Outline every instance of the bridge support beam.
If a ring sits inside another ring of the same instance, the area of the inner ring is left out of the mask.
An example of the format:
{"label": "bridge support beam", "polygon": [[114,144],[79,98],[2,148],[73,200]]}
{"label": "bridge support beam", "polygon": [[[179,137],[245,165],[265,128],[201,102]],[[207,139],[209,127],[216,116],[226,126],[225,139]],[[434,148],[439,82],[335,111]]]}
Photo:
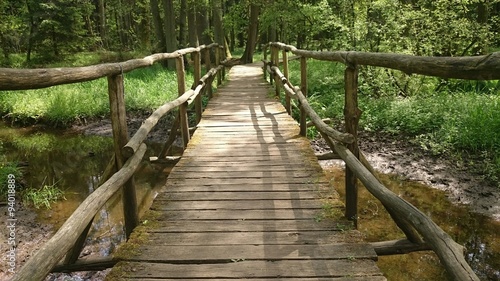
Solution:
{"label": "bridge support beam", "polygon": [[[358,125],[361,114],[361,112],[358,106],[357,92],[358,86],[358,70],[357,66],[353,65],[347,67],[345,71],[345,102],[344,113],[346,134],[347,133],[351,134],[354,138],[354,142],[346,146],[359,160],[359,150],[357,142],[357,137]],[[357,178],[350,168],[346,167],[345,184],[346,193],[345,197],[346,206],[345,215],[348,219],[353,221],[356,228],[357,228],[358,213],[357,214],[358,196],[358,191]]]}
{"label": "bridge support beam", "polygon": [[[126,160],[122,153],[122,148],[128,143],[128,136],[126,120],[126,114],[124,94],[123,74],[108,76],[108,92],[109,96],[112,125],[114,144],[115,156],[117,170],[121,169],[126,161]],[[127,181],[123,187],[122,194],[126,238],[129,238],[132,231],[139,223],[136,193],[133,175],[130,180]]]}
{"label": "bridge support beam", "polygon": [[[187,103],[185,103],[181,105],[180,104],[179,109],[180,126],[183,142],[183,148],[185,149],[190,139],[189,126],[188,122],[187,107]],[[178,87],[178,93],[181,97],[186,91],[185,72],[184,63],[184,59],[182,55],[180,55],[176,60],[177,77]]]}
{"label": "bridge support beam", "polygon": [[[301,88],[300,86],[301,91],[306,98],[307,96],[307,65],[307,58],[303,56],[300,58],[301,76]],[[300,135],[305,136],[307,135],[307,114],[305,110],[301,105],[300,108]]]}

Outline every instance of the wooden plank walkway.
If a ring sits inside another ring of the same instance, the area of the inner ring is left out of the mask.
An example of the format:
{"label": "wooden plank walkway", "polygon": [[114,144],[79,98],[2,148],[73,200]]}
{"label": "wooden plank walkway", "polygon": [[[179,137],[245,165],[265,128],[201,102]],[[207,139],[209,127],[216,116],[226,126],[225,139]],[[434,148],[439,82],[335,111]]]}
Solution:
{"label": "wooden plank walkway", "polygon": [[307,139],[300,137],[298,125],[286,112],[283,106],[271,96],[269,87],[262,78],[262,71],[258,65],[234,66],[230,73],[230,82],[219,90],[204,112],[202,120],[182,158],[172,171],[164,188],[154,201],[147,223],[134,231],[134,235],[116,255],[127,260],[118,264],[108,276],[108,280],[257,280],[385,280],[375,263],[376,254],[368,244],[361,243],[356,231],[345,230],[347,223],[340,218],[336,221],[323,219],[326,200],[318,199],[328,192],[324,176]]}

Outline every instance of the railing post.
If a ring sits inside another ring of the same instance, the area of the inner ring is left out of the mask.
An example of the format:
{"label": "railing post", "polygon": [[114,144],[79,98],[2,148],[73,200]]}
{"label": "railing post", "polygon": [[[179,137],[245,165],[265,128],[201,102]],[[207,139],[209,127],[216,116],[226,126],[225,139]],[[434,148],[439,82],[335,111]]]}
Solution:
{"label": "railing post", "polygon": [[[288,54],[286,50],[284,50],[282,51],[283,63],[283,74],[287,80],[288,82],[289,78],[289,71],[288,58]],[[293,114],[292,113],[291,108],[291,100],[289,95],[287,94],[285,94],[285,107],[289,115]]]}
{"label": "railing post", "polygon": [[[275,59],[274,61],[274,54],[275,56],[274,49],[275,47],[272,45],[270,45],[270,66],[272,67],[274,63]],[[270,78],[269,78],[270,80],[269,81],[271,86],[273,85],[274,81],[274,76],[271,70],[270,74]]]}
{"label": "railing post", "polygon": [[[274,47],[272,50],[272,51],[274,54],[274,58],[273,65],[279,68],[279,49],[278,47]],[[280,83],[279,83],[275,80],[275,96],[279,98],[280,96]],[[277,74],[275,74],[273,79],[277,79]]]}
{"label": "railing post", "polygon": [[[126,161],[126,160],[122,154],[122,148],[128,143],[128,136],[126,120],[126,113],[124,97],[123,75],[118,75],[108,76],[108,92],[109,96],[112,126],[116,164],[117,170],[120,170]],[[135,187],[133,176],[122,188],[122,197],[124,214],[125,228],[125,233],[128,240],[132,231],[138,224],[138,211]]]}
{"label": "railing post", "polygon": [[[347,145],[348,149],[359,159],[359,150],[357,142],[357,137],[358,125],[361,114],[361,112],[358,106],[357,92],[358,88],[358,69],[356,65],[349,65],[345,71],[345,104],[344,111],[346,132],[352,134],[354,137],[354,142]],[[358,198],[358,193],[357,178],[351,170],[346,166],[345,184],[346,192],[346,208],[345,215],[347,219],[354,221],[355,228],[357,228],[357,224],[358,216],[357,212]]]}
{"label": "railing post", "polygon": [[267,51],[268,45],[266,45],[268,44],[264,45],[263,50],[263,58],[264,64],[263,68],[264,76],[264,80],[268,81],[267,80],[267,68],[266,70],[267,64],[266,65],[267,59]]}
{"label": "railing post", "polygon": [[[218,67],[220,64],[221,53],[221,49],[220,46],[217,45],[215,48],[215,67]],[[221,85],[222,83],[222,78],[221,73],[219,70],[217,73],[217,86]]]}
{"label": "railing post", "polygon": [[[212,48],[205,48],[204,56],[206,72],[208,72],[211,68],[211,53],[210,55],[211,50],[210,49]],[[210,82],[208,85],[207,83],[207,94],[209,99],[211,99],[213,96],[212,87]]]}
{"label": "railing post", "polygon": [[[307,58],[303,56],[300,58],[301,70],[301,91],[306,98],[307,96]],[[305,136],[307,135],[307,121],[306,117],[307,117],[306,113],[302,106],[300,106],[300,135]]]}
{"label": "railing post", "polygon": [[[183,141],[183,148],[186,148],[190,138],[189,127],[187,112],[187,103],[185,103],[179,106],[180,123],[181,133]],[[176,59],[177,80],[178,84],[178,95],[181,96],[186,92],[185,71],[184,66],[184,60],[183,55],[179,55]]]}
{"label": "railing post", "polygon": [[[221,62],[225,60],[226,58],[226,49],[225,47],[221,47],[220,51],[221,53]],[[226,67],[224,66],[221,70],[220,73],[222,82],[223,81],[224,81],[226,77]]]}
{"label": "railing post", "polygon": [[[201,59],[200,52],[194,52],[192,53],[192,57],[194,64],[194,78],[193,91],[198,85],[199,81],[201,78]],[[194,101],[195,105],[196,117],[196,121],[197,125],[201,120],[202,112],[202,96],[198,94]]]}

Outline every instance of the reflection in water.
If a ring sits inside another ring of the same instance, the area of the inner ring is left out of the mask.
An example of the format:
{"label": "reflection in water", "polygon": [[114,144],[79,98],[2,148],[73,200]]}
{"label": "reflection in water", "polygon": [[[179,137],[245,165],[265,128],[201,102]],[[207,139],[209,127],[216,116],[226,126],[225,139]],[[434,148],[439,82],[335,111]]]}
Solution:
{"label": "reflection in water", "polygon": [[[500,228],[500,222],[495,221],[488,217],[480,214],[470,212],[465,205],[454,205],[448,201],[444,192],[416,182],[406,181],[395,175],[379,175],[383,184],[397,194],[414,205],[428,216],[453,238],[457,242],[466,248],[466,260],[472,267],[481,280],[500,280]],[[378,265],[389,280],[413,280],[417,281],[451,280],[447,275],[438,258],[433,252],[416,252],[411,254],[379,257]],[[359,214],[359,230],[365,235],[365,239],[370,242],[391,240],[404,238],[404,234],[399,230],[378,200],[371,195],[367,190],[360,185],[359,193],[360,197],[358,210]],[[344,196],[344,175],[343,168],[336,166],[325,168],[327,176],[342,196]]]}
{"label": "reflection in water", "polygon": [[[0,124],[0,137],[7,161],[22,163],[24,167],[23,172],[23,179],[26,186],[37,188],[47,184],[57,183],[55,185],[64,191],[65,199],[52,204],[50,210],[43,209],[37,210],[39,219],[43,222],[54,225],[55,229],[61,226],[85,198],[97,188],[101,176],[113,153],[113,144],[112,139],[108,137],[73,135],[68,135],[63,131],[41,132],[37,130],[28,128],[10,128]],[[121,194],[117,194],[107,202],[105,206],[95,217],[87,241],[87,246],[84,254],[92,253],[98,256],[107,256],[111,254],[117,245],[125,239],[123,219],[123,207],[121,201]],[[140,167],[140,176],[136,177],[137,196],[141,215],[148,209],[152,199],[155,187],[162,185],[166,178],[166,172],[157,172],[149,163],[143,162]],[[145,155],[150,156],[151,150]]]}

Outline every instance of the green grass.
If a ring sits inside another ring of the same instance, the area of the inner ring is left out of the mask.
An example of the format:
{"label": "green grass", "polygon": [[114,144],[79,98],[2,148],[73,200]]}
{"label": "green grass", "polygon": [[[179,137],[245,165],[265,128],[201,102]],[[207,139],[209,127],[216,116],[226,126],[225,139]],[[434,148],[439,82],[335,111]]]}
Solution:
{"label": "green grass", "polygon": [[[20,91],[5,91],[0,94],[0,114],[15,123],[28,124],[42,122],[58,127],[65,127],[77,121],[81,121],[90,118],[102,118],[109,115],[109,100],[107,92],[107,78],[102,78],[97,80],[80,83],[56,86],[43,89]],[[129,73],[125,73],[124,85],[125,91],[125,99],[127,110],[136,111],[151,111],[163,104],[177,97],[177,83],[175,71],[169,71],[156,64],[148,68],[134,70]],[[193,76],[188,72],[186,78],[188,86],[192,84]]]}
{"label": "green grass", "polygon": [[39,209],[42,207],[49,209],[51,208],[51,204],[60,200],[65,200],[64,193],[61,189],[57,187],[56,183],[50,185],[44,185],[40,188],[28,188],[22,191],[23,203],[28,205],[32,205],[34,208]]}
{"label": "green grass", "polygon": [[[377,83],[376,87],[383,85],[383,94],[374,95],[375,89],[364,84],[364,80],[360,74],[359,101],[359,106],[362,111],[360,126],[363,130],[408,136],[419,146],[435,155],[450,154],[460,158],[462,154],[483,167],[481,172],[500,187],[500,81],[468,81],[464,80],[448,81],[444,87],[438,87],[439,79],[417,77],[412,81],[415,91],[410,96],[402,96],[396,87],[387,83]],[[336,63],[308,60],[308,93],[311,106],[324,118],[332,118],[338,126],[343,118],[344,96],[343,74],[344,66]],[[300,84],[299,62],[291,62],[290,79],[295,86]],[[381,75],[378,79],[388,79]],[[298,113],[293,114],[298,118]]]}

